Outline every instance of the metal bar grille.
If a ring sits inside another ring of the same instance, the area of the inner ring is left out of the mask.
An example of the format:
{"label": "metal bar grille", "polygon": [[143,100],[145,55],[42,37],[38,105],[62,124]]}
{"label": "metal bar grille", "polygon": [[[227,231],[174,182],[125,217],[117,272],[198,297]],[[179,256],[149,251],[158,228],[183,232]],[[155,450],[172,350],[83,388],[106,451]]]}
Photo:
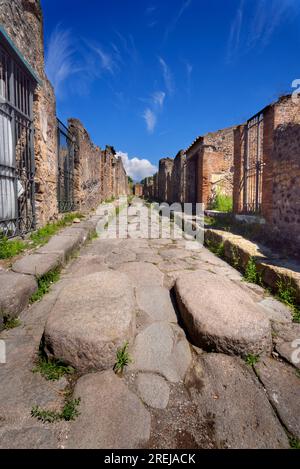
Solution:
{"label": "metal bar grille", "polygon": [[73,136],[65,126],[57,118],[58,144],[58,205],[60,213],[72,211],[75,209],[74,196],[74,163],[75,145]]}
{"label": "metal bar grille", "polygon": [[34,165],[32,104],[34,84],[32,80],[25,70],[16,63],[14,59],[4,47],[0,46],[0,235],[11,237],[18,235],[22,235],[35,228],[34,185]]}
{"label": "metal bar grille", "polygon": [[245,143],[246,147],[244,169],[244,177],[243,182],[244,186],[243,191],[244,196],[243,211],[250,214],[258,214],[261,212],[262,194],[262,182],[263,160],[263,113],[259,113],[248,121],[246,129]]}

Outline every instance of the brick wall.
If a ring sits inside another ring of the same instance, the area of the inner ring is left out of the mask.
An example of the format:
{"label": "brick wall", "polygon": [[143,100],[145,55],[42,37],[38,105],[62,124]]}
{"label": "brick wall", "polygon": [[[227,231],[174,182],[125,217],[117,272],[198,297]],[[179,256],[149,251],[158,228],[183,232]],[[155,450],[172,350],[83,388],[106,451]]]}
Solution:
{"label": "brick wall", "polygon": [[50,220],[56,218],[58,214],[57,197],[57,143],[56,120],[56,105],[54,91],[45,74],[44,67],[44,47],[42,11],[39,0],[0,0],[0,22],[9,36],[32,68],[40,78],[42,84],[37,86],[34,95],[33,115],[35,132],[34,137],[35,162],[36,166],[35,180],[36,192],[36,214],[38,227]]}

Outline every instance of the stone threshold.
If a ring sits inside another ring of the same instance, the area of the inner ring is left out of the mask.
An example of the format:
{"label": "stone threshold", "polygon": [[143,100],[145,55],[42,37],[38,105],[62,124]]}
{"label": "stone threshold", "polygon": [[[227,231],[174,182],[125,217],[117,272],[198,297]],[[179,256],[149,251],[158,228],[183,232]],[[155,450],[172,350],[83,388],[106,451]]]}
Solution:
{"label": "stone threshold", "polygon": [[10,270],[0,271],[0,332],[3,327],[3,321],[4,317],[17,318],[22,311],[28,306],[31,297],[38,289],[38,279],[57,269],[64,267],[75,252],[83,246],[96,231],[104,226],[109,216],[111,211],[115,206],[115,202],[108,204],[102,203],[93,215],[79,223],[74,224],[63,229],[59,233],[55,235],[43,246],[28,254],[26,254],[14,262]]}
{"label": "stone threshold", "polygon": [[215,229],[205,229],[205,242],[211,243],[215,245],[224,245],[224,254],[225,260],[229,261],[231,265],[233,264],[244,271],[250,259],[255,262],[257,269],[261,276],[263,283],[273,291],[277,290],[278,281],[286,283],[294,288],[297,302],[300,302],[300,264],[291,259],[283,258],[273,252],[268,248],[259,243],[255,243],[248,240],[239,235]]}

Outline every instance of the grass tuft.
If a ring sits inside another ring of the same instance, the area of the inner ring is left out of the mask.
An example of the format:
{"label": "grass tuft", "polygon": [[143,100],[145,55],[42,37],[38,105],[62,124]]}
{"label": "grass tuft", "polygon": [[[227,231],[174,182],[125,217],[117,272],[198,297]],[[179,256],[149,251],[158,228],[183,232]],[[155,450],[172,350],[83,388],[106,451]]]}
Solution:
{"label": "grass tuft", "polygon": [[260,358],[259,355],[249,354],[248,354],[245,359],[245,363],[250,366],[253,366],[258,363]]}
{"label": "grass tuft", "polygon": [[35,418],[44,423],[53,423],[60,420],[69,421],[73,420],[80,415],[78,408],[80,404],[80,398],[75,399],[67,399],[61,412],[44,409],[38,406],[34,406],[31,411],[31,416]]}
{"label": "grass tuft", "polygon": [[291,437],[289,438],[290,446],[292,449],[300,449],[300,440],[298,438],[294,437]]}
{"label": "grass tuft", "polygon": [[127,341],[123,346],[117,350],[117,360],[114,366],[114,370],[116,374],[118,373],[122,373],[125,367],[129,365],[132,361],[132,360],[128,352],[128,348],[129,344]]}
{"label": "grass tuft", "polygon": [[69,375],[74,374],[75,371],[73,367],[66,365],[59,360],[53,359],[48,359],[44,353],[41,352],[39,353],[38,362],[34,369],[33,367],[32,373],[40,373],[46,380],[51,381],[56,381],[60,379],[65,375]]}
{"label": "grass tuft", "polygon": [[256,284],[261,285],[262,281],[261,274],[258,272],[256,264],[254,259],[251,257],[248,262],[245,269],[244,278],[247,282]]}
{"label": "grass tuft", "polygon": [[14,240],[8,240],[8,238],[1,235],[0,236],[0,259],[8,259],[16,256],[25,250],[27,246],[27,243],[21,240],[16,239]]}
{"label": "grass tuft", "polygon": [[4,316],[3,319],[3,324],[4,330],[10,330],[20,326],[21,324],[21,322],[19,318],[11,318],[8,316]]}
{"label": "grass tuft", "polygon": [[296,294],[296,290],[293,286],[291,280],[282,279],[277,282],[277,298],[291,309],[293,316],[294,322],[300,323],[300,309],[297,303]]}

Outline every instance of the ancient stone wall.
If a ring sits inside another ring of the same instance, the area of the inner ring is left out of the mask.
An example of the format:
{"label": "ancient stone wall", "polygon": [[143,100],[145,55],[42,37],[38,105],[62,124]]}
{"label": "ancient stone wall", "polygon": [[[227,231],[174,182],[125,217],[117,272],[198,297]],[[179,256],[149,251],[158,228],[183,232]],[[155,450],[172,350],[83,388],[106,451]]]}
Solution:
{"label": "ancient stone wall", "polygon": [[269,110],[267,117],[274,123],[273,132],[273,146],[272,151],[268,153],[266,149],[264,170],[267,172],[268,180],[265,176],[265,184],[263,188],[264,197],[263,202],[263,214],[267,221],[271,225],[275,236],[277,236],[300,247],[300,97],[295,103],[291,96],[284,96]]}
{"label": "ancient stone wall", "polygon": [[172,175],[174,160],[171,158],[165,158],[160,160],[159,164],[158,183],[158,197],[159,201],[164,202],[168,202],[168,203],[172,202]]}
{"label": "ancient stone wall", "polygon": [[97,206],[101,201],[102,196],[101,191],[101,162],[102,154],[101,149],[93,144],[88,133],[79,120],[75,119],[69,119],[69,129],[75,138],[76,143],[75,148],[74,182],[74,196],[77,210],[82,211],[88,210]]}
{"label": "ancient stone wall", "polygon": [[41,84],[37,85],[34,95],[33,114],[35,131],[34,136],[34,145],[36,170],[35,177],[37,226],[40,226],[57,217],[58,213],[57,195],[57,142],[56,119],[56,105],[54,91],[45,74],[44,67],[44,52],[43,21],[40,0],[0,0],[0,22],[15,45],[41,80]]}
{"label": "ancient stone wall", "polygon": [[185,155],[185,151],[181,150],[177,154],[174,161],[171,178],[172,192],[172,203],[183,203],[184,201],[185,186],[184,173],[184,167],[186,158]]}

